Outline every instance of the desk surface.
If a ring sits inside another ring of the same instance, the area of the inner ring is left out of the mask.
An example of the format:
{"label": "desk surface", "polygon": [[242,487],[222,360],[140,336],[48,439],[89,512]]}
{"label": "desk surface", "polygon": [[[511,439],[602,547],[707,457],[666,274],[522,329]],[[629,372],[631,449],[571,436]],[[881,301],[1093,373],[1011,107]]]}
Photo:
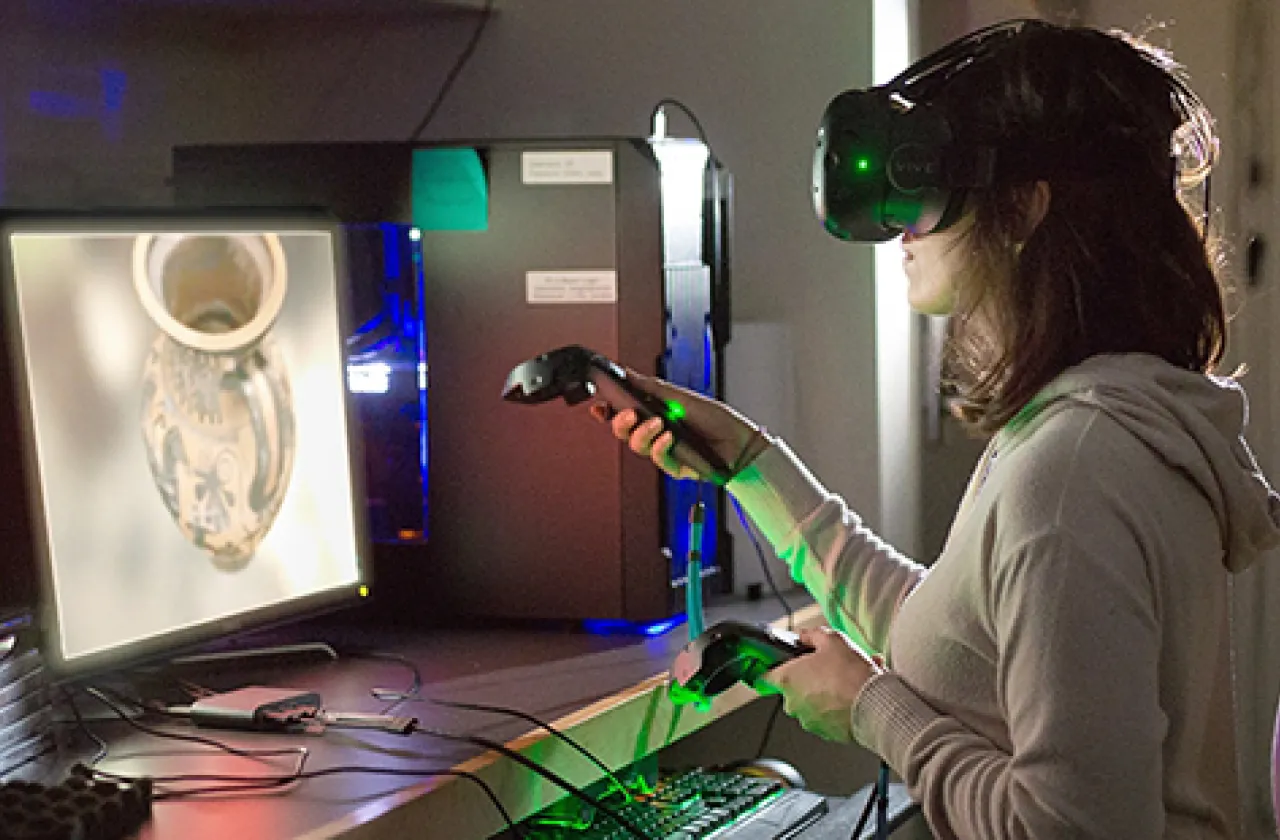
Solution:
{"label": "desk surface", "polygon": [[[536,716],[575,738],[612,769],[628,766],[753,700],[758,695],[742,685],[718,696],[708,712],[673,705],[666,696],[668,666],[688,635],[684,625],[654,639],[545,631],[439,629],[417,633],[390,633],[353,639],[354,648],[397,654],[416,663],[423,677],[421,695],[444,700],[509,706]],[[157,803],[143,840],[322,838],[484,838],[505,828],[505,821],[479,787],[458,777],[418,778],[352,771],[304,781],[276,790]],[[157,725],[166,731],[202,735],[244,749],[307,748],[307,770],[335,767],[466,770],[487,782],[516,821],[563,797],[561,788],[499,753],[420,734],[401,736],[377,732],[332,729],[316,736],[244,733],[200,729],[178,722]],[[99,769],[130,776],[209,774],[247,776],[289,775],[299,758],[296,753],[269,759],[250,759],[148,736],[116,721],[90,724],[111,746]],[[248,683],[319,690],[327,708],[349,712],[381,712],[388,704],[369,695],[373,687],[406,690],[412,676],[407,667],[390,660],[358,657],[266,674],[240,673],[210,684],[222,691]],[[432,729],[498,740],[581,787],[598,780],[601,771],[566,744],[517,718],[412,702],[399,708]],[[708,625],[727,616],[760,622],[779,612],[769,602],[736,602],[708,608]],[[797,626],[813,625],[821,619],[816,607],[809,606],[796,613]]]}

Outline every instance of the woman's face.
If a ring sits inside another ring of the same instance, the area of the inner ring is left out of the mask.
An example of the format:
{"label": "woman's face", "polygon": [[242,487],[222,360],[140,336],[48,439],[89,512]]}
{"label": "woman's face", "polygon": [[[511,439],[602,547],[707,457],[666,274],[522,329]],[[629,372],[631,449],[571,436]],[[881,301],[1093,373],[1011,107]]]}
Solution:
{"label": "woman's face", "polygon": [[950,314],[953,308],[957,286],[971,269],[969,262],[969,249],[965,247],[964,239],[972,225],[972,216],[968,214],[943,231],[922,235],[914,234],[909,230],[903,234],[904,269],[908,282],[908,301],[913,310],[934,316]]}

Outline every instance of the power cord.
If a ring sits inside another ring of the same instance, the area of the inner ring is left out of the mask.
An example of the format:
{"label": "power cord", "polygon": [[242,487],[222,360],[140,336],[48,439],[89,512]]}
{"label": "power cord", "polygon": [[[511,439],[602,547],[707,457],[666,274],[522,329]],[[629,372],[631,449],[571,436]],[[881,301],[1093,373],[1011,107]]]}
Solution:
{"label": "power cord", "polygon": [[474,52],[490,20],[495,5],[494,0],[486,0],[479,21],[470,40],[449,72],[435,98],[424,115],[410,135],[409,142],[417,141],[435,116],[456,80]]}

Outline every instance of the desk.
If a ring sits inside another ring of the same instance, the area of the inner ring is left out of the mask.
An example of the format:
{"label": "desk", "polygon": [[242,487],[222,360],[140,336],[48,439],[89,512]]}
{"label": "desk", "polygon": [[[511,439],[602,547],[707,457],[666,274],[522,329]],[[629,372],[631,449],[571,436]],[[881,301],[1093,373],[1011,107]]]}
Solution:
{"label": "desk", "polygon": [[[574,737],[611,768],[625,767],[756,699],[755,693],[741,684],[717,697],[708,713],[672,705],[666,696],[667,667],[687,638],[683,625],[658,638],[642,639],[551,632],[431,630],[418,634],[378,634],[379,649],[408,657],[422,669],[424,696],[457,701],[506,705],[533,714]],[[142,840],[277,840],[281,838],[439,838],[446,840],[484,838],[505,828],[505,821],[477,785],[454,776],[423,780],[355,773],[304,781],[279,791],[157,803]],[[210,737],[241,748],[308,747],[308,770],[347,764],[391,768],[452,768],[472,772],[487,782],[517,821],[565,796],[560,788],[503,755],[428,737],[333,729],[319,736],[242,733],[198,729],[180,723],[160,728]],[[111,750],[99,768],[124,775],[218,774],[277,775],[291,772],[296,756],[262,762],[150,737],[118,723],[93,723],[93,728],[107,739]],[[411,703],[402,708],[431,728],[499,740],[581,787],[600,778],[600,770],[563,742],[515,718]],[[380,712],[386,704],[369,696],[370,687],[406,688],[411,677],[404,666],[377,659],[345,658],[337,662],[264,676],[237,674],[239,680],[218,690],[249,682],[318,690],[328,708],[359,712]],[[709,607],[708,624],[729,616],[758,622],[778,614],[768,601]],[[796,626],[811,626],[822,621],[816,606],[808,606],[796,613]]]}

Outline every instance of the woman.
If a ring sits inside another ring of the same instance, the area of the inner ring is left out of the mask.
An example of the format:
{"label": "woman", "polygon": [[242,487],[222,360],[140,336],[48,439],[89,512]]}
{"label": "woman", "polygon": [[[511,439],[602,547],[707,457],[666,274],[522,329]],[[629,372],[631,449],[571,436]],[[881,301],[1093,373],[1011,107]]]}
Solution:
{"label": "woman", "polygon": [[[723,405],[645,378],[648,389],[685,402],[685,421],[736,467],[729,489],[820,604],[831,627],[804,634],[816,651],[770,672],[788,713],[825,738],[857,742],[882,756],[906,782],[938,838],[1076,838],[1237,837],[1240,833],[1227,594],[1228,578],[1280,541],[1280,506],[1242,438],[1246,400],[1236,381],[1213,375],[1227,334],[1222,296],[1198,217],[1183,205],[1178,187],[1206,176],[1216,147],[1210,118],[1164,54],[1122,34],[1026,21],[1007,24],[977,50],[972,39],[904,87],[905,98],[927,103],[949,119],[956,141],[997,149],[994,180],[966,191],[955,217],[903,236],[909,301],[919,311],[951,315],[952,337],[947,352],[964,424],[990,438],[937,562],[928,570],[878,539],[776,439]],[[673,476],[706,478],[705,466],[673,460],[670,435],[624,411],[611,420],[613,434]]]}

